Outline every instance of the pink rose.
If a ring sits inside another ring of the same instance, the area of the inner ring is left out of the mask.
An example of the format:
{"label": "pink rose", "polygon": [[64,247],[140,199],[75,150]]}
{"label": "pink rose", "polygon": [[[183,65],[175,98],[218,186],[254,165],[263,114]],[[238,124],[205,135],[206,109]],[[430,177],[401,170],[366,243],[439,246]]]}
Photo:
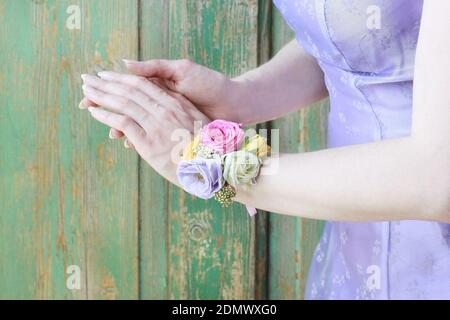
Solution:
{"label": "pink rose", "polygon": [[244,137],[244,132],[241,124],[236,123],[228,121],[220,120],[215,120],[202,128],[200,132],[200,140],[201,144],[212,149],[216,151],[220,154],[224,154],[238,150],[241,144]]}

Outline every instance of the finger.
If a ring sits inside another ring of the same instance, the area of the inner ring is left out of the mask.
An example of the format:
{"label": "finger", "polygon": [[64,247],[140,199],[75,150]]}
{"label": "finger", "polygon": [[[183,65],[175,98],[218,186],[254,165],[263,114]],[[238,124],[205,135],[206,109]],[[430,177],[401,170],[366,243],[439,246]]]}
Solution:
{"label": "finger", "polygon": [[[117,139],[122,137],[125,135],[120,131],[116,129],[112,128],[111,127],[109,134],[109,138],[112,139]],[[126,138],[125,138],[123,143],[125,148],[134,148],[133,144]]]}
{"label": "finger", "polygon": [[121,130],[134,145],[142,143],[145,136],[145,132],[133,119],[128,116],[111,112],[100,108],[90,107],[88,109],[92,116],[98,121],[117,130]]}
{"label": "finger", "polygon": [[94,102],[90,100],[85,97],[80,101],[78,108],[79,107],[81,109],[86,109],[90,106],[95,106],[93,107],[97,106]]}
{"label": "finger", "polygon": [[175,81],[179,81],[183,79],[187,68],[193,64],[191,61],[183,59],[184,60],[177,60],[155,59],[147,61],[142,62],[133,60],[128,60],[124,59],[125,67],[131,72],[137,75],[147,77],[156,77],[169,80]]}
{"label": "finger", "polygon": [[123,132],[117,130],[113,128],[111,128],[109,134],[109,138],[112,139],[118,139],[123,137],[124,136]]}
{"label": "finger", "polygon": [[135,75],[118,73],[111,71],[103,71],[98,74],[100,78],[104,80],[121,83],[138,89],[148,96],[152,99],[156,100],[157,102],[165,104],[168,103],[169,105],[173,103],[173,99],[167,92],[157,85],[146,79]]}
{"label": "finger", "polygon": [[151,123],[151,117],[150,113],[129,99],[127,98],[104,92],[95,88],[91,87],[87,85],[83,85],[83,91],[86,97],[93,101],[97,104],[103,106],[108,109],[116,113],[123,115],[127,115],[135,121],[142,127],[147,129]]}
{"label": "finger", "polygon": [[169,95],[181,104],[184,111],[188,113],[189,115],[195,119],[206,123],[212,121],[208,117],[199,111],[184,95],[178,92],[173,90],[166,84],[164,79],[152,78],[147,80],[150,81],[164,90]]}
{"label": "finger", "polygon": [[169,89],[166,89],[167,93],[172,97],[181,103],[183,107],[183,110],[189,114],[193,118],[197,120],[198,121],[202,121],[202,123],[207,123],[211,121],[207,116],[202,113],[193,105],[191,101],[190,101],[183,95],[175,91],[173,91]]}
{"label": "finger", "polygon": [[[81,101],[79,105],[79,108],[82,109],[86,109],[91,106],[96,107],[98,106],[92,101],[84,97]],[[113,128],[111,128],[109,134],[109,138],[112,139],[117,139],[123,137],[124,135],[122,132],[117,130]]]}
{"label": "finger", "polygon": [[133,144],[126,138],[125,138],[124,142],[124,146],[125,148],[130,149],[134,148]]}
{"label": "finger", "polygon": [[171,81],[164,80],[166,79],[158,78],[148,78],[147,80],[162,88],[167,88],[167,83]]}
{"label": "finger", "polygon": [[[89,107],[97,107],[99,106],[92,101],[85,97],[80,101],[79,108],[82,109],[86,109]],[[123,132],[120,131],[113,128],[110,128],[109,137],[111,139],[118,139],[124,136]]]}
{"label": "finger", "polygon": [[148,107],[157,103],[156,101],[141,91],[130,86],[117,82],[108,81],[95,76],[85,74],[81,76],[85,84],[91,86],[104,92],[124,97],[124,98],[132,100],[134,102],[143,109],[142,112],[155,112],[155,108]]}

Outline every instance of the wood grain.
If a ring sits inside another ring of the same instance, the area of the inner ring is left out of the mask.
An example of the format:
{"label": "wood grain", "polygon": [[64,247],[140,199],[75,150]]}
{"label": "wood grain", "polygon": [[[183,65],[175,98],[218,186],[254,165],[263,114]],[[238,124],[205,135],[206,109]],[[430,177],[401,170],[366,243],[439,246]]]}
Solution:
{"label": "wood grain", "polygon": [[[168,198],[169,183],[144,162],[140,159],[140,235],[139,239],[140,257],[140,297],[144,299],[165,299],[169,298],[168,283],[169,279],[168,268],[169,233],[168,206],[169,196]],[[169,58],[169,7],[170,1],[148,0],[141,1],[140,14],[140,60],[147,60],[153,58]]]}
{"label": "wood grain", "polygon": [[[108,140],[108,128],[92,120],[87,113],[76,108],[81,97],[81,74],[106,69],[122,70],[121,58],[188,58],[234,77],[265,62],[293,36],[269,0],[44,0],[2,0],[0,4],[0,132],[2,139],[0,150],[0,299],[229,299],[302,298],[310,257],[321,231],[321,222],[262,212],[251,219],[243,206],[236,204],[224,210],[214,201],[199,200],[168,184],[132,151],[124,150],[121,141]],[[325,147],[327,103],[321,103],[276,121],[258,127],[280,129],[282,151],[301,152]],[[81,290],[66,289],[66,267],[77,264],[81,270]],[[66,26],[68,5],[78,5],[81,10],[81,30],[69,30]]]}
{"label": "wood grain", "polygon": [[[0,88],[0,132],[2,139],[0,150],[0,253],[0,298],[43,299],[83,299],[136,298],[138,291],[137,236],[137,156],[132,153],[125,153],[120,143],[113,143],[108,138],[108,129],[92,120],[86,112],[80,112],[77,106],[81,96],[80,73],[93,71],[96,65],[111,69],[118,65],[112,61],[124,56],[137,56],[137,1],[100,0],[94,1],[57,0],[49,1],[1,1],[0,61],[2,65]],[[82,281],[80,290],[67,290],[66,285],[66,268],[70,265],[79,265]],[[68,5],[79,5],[82,13],[81,30],[66,29],[67,9]]]}
{"label": "wood grain", "polygon": [[[168,186],[147,167],[141,163],[141,265],[143,271],[141,275],[142,298],[164,298],[215,299],[228,298],[233,299],[254,297],[255,249],[255,225],[242,206],[237,204],[228,209],[223,209],[213,200],[207,202],[193,197],[172,186]],[[235,75],[257,66],[257,17],[258,7],[256,1],[227,1],[219,0],[197,1],[162,1],[144,1],[141,13],[141,52],[144,59],[160,57],[181,58],[189,58],[197,62],[230,75]]]}

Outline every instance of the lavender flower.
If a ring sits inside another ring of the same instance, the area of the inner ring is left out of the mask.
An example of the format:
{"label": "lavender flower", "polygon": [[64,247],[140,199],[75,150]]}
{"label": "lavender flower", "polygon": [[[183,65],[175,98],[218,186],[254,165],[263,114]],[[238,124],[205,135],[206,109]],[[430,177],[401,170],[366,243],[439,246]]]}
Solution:
{"label": "lavender flower", "polygon": [[216,159],[193,158],[195,159],[179,162],[177,170],[177,176],[180,183],[184,190],[194,195],[203,199],[208,199],[213,197],[214,193],[220,190],[224,183],[222,176],[222,169],[220,160]]}

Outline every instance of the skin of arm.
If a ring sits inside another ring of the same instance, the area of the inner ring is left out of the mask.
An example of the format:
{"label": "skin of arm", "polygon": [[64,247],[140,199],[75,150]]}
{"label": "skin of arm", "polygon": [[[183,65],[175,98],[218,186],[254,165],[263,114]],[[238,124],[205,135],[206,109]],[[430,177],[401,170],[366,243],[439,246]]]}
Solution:
{"label": "skin of arm", "polygon": [[307,106],[324,98],[328,95],[325,85],[323,73],[316,60],[305,52],[299,45],[296,40],[292,40],[286,45],[268,62],[233,79],[230,92],[235,92],[231,105],[239,116],[238,122],[248,124],[264,122],[278,118],[288,113]]}
{"label": "skin of arm", "polygon": [[242,203],[273,212],[318,219],[362,221],[397,220],[432,220],[450,223],[450,49],[450,21],[447,16],[450,11],[450,2],[442,0],[427,0],[424,4],[421,27],[416,55],[413,97],[413,118],[412,131],[409,137],[379,141],[372,143],[348,146],[299,154],[280,154],[277,174],[260,176],[257,185],[247,188],[238,188],[236,200]]}

